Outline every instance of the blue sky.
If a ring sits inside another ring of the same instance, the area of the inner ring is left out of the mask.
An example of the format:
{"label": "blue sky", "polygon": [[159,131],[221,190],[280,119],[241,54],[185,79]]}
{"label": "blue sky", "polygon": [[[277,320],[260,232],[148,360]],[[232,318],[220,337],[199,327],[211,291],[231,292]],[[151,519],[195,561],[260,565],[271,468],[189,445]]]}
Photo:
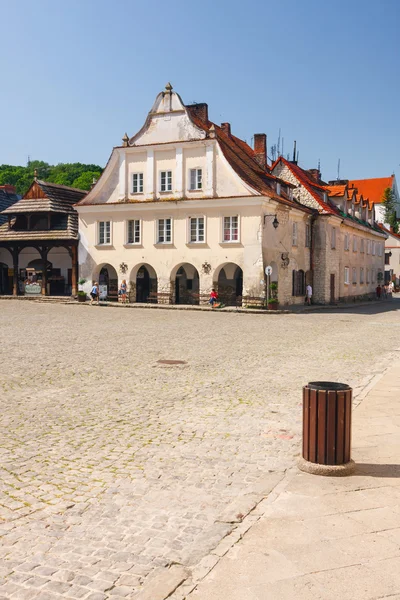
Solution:
{"label": "blue sky", "polygon": [[229,121],[234,134],[250,142],[254,133],[267,132],[269,146],[277,141],[279,128],[284,139],[284,154],[292,151],[293,139],[297,140],[300,166],[314,168],[320,158],[323,177],[328,180],[337,177],[337,164],[340,157],[342,178],[380,177],[395,172],[400,179],[399,70],[399,36],[400,4],[399,0],[339,0],[322,2],[318,0],[228,0],[170,1],[108,0],[0,0],[2,31],[0,38],[0,68],[2,84],[0,99],[0,164],[26,164],[28,156],[55,164],[61,162],[83,162],[104,165],[114,145],[119,145],[125,130],[131,136],[141,127],[157,93],[170,81],[185,103],[208,102],[210,119],[216,122]]}

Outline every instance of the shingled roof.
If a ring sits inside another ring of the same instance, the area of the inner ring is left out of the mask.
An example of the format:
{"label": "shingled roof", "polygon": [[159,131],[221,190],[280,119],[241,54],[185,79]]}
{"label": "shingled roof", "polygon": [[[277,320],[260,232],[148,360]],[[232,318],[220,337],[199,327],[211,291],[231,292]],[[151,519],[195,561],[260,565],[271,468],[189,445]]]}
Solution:
{"label": "shingled roof", "polygon": [[20,213],[48,212],[67,213],[74,212],[73,205],[81,200],[87,193],[87,191],[43,181],[35,180],[22,199],[17,201],[16,203],[2,211],[2,215],[10,215]]}
{"label": "shingled roof", "polygon": [[358,194],[363,196],[363,198],[369,201],[369,205],[382,203],[384,199],[383,195],[386,189],[388,188],[392,189],[394,181],[394,174],[388,177],[367,179],[355,180],[349,180],[348,187],[356,189]]}
{"label": "shingled roof", "polygon": [[11,206],[15,204],[20,198],[16,193],[16,191],[14,187],[10,185],[0,186],[0,225],[7,221],[7,217],[2,215],[1,212],[7,209]]}

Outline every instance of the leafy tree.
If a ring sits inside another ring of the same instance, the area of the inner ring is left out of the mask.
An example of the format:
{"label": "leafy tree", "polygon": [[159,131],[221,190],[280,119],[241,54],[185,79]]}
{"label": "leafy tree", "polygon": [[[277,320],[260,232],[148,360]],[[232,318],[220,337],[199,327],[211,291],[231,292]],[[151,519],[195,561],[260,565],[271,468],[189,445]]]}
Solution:
{"label": "leafy tree", "polygon": [[10,184],[15,186],[17,193],[23,195],[28,189],[33,182],[35,169],[39,179],[53,183],[89,190],[94,177],[98,180],[103,170],[100,166],[92,164],[70,163],[60,163],[57,165],[50,165],[43,161],[31,160],[26,167],[20,166],[4,165],[0,165],[0,185]]}
{"label": "leafy tree", "polygon": [[396,211],[395,197],[392,189],[389,187],[384,190],[383,199],[384,211],[384,215],[385,223],[389,224],[389,226],[393,228],[393,230],[396,234],[398,231],[398,224],[397,220]]}

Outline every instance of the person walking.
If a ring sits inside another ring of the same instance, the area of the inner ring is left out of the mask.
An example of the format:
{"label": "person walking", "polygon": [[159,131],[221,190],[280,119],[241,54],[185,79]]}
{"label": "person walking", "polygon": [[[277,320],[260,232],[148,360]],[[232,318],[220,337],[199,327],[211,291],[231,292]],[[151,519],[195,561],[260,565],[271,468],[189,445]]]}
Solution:
{"label": "person walking", "polygon": [[306,288],[306,303],[307,305],[311,305],[312,293],[313,293],[311,284],[308,284]]}
{"label": "person walking", "polygon": [[123,304],[127,303],[127,287],[126,280],[123,280],[120,286],[119,293],[119,295],[121,296],[121,300]]}
{"label": "person walking", "polygon": [[90,304],[92,305],[94,301],[98,300],[97,301],[97,304],[99,304],[99,289],[98,282],[95,282],[92,287],[90,294],[91,298]]}
{"label": "person walking", "polygon": [[379,283],[376,289],[376,295],[378,300],[380,300],[382,292],[382,289]]}

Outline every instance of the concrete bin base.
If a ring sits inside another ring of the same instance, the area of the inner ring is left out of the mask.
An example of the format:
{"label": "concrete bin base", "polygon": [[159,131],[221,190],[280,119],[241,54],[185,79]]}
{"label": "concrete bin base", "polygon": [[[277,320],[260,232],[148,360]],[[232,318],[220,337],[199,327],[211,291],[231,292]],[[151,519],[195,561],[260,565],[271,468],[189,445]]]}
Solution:
{"label": "concrete bin base", "polygon": [[312,474],[326,476],[337,476],[335,477],[345,476],[349,475],[354,472],[356,466],[354,461],[352,460],[346,463],[339,465],[326,465],[310,462],[301,457],[297,460],[297,465],[300,470]]}

